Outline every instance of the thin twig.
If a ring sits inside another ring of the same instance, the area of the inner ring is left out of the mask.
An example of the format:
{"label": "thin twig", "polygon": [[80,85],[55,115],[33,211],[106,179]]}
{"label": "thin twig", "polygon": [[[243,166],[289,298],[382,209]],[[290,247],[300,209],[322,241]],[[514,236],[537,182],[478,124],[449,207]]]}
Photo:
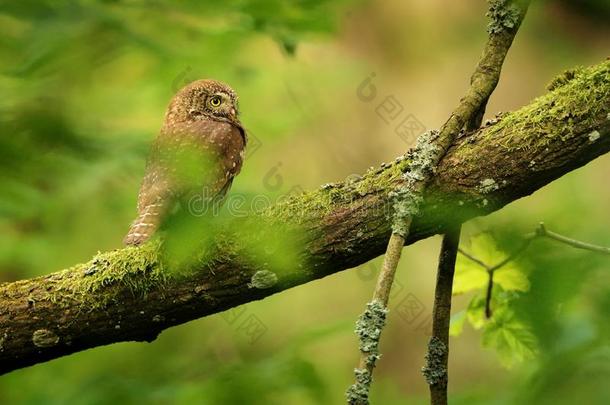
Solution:
{"label": "thin twig", "polygon": [[[435,290],[432,326],[432,335],[429,342],[425,358],[426,364],[422,369],[426,381],[429,385],[431,405],[446,405],[448,398],[447,390],[448,384],[449,329],[450,325],[452,292],[456,261],[461,233],[461,224],[443,235],[439,260]],[[478,112],[469,119],[465,127],[465,131],[471,131],[480,127],[487,104],[488,97],[480,107]],[[484,263],[473,258],[480,264]]]}
{"label": "thin twig", "polygon": [[476,263],[487,270],[489,270],[491,267],[479,259],[474,256],[463,249],[462,248],[458,248],[459,253],[461,254],[470,260]]}
{"label": "thin twig", "polygon": [[432,335],[428,345],[428,350],[426,356],[426,365],[422,370],[430,389],[431,405],[442,405],[447,404],[449,339],[449,331],[453,280],[461,230],[459,225],[444,235],[442,243],[437,274],[432,323]]}
{"label": "thin twig", "polygon": [[610,248],[592,244],[576,240],[559,234],[548,230],[542,222],[541,222],[535,232],[536,237],[546,237],[553,240],[566,244],[575,248],[587,250],[608,255],[610,255]]}
{"label": "thin twig", "polygon": [[494,271],[489,271],[488,274],[488,282],[486,290],[485,303],[485,308],[484,312],[485,316],[486,319],[490,319],[492,315],[491,303],[492,299],[493,288],[494,280]]}
{"label": "thin twig", "polygon": [[523,243],[521,247],[520,247],[512,253],[506,258],[497,264],[488,268],[491,273],[497,270],[514,260],[524,252],[530,245],[534,238],[526,237]]}

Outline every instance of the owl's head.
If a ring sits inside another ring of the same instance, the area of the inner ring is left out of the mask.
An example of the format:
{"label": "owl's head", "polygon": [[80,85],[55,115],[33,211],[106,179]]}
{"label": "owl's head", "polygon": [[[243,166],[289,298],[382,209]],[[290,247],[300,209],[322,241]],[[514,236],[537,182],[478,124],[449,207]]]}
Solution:
{"label": "owl's head", "polygon": [[203,119],[211,119],[228,122],[232,123],[241,127],[238,115],[238,97],[232,88],[221,82],[210,79],[205,79],[192,82],[181,89],[173,98],[168,108],[166,116],[166,122],[182,122],[193,121]]}

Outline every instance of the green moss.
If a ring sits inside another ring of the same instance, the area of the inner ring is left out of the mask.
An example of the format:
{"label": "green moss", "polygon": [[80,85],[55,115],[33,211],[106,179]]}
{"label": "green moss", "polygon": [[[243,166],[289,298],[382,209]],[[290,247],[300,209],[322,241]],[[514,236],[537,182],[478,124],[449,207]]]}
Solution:
{"label": "green moss", "polygon": [[409,159],[404,158],[400,158],[388,165],[382,165],[380,169],[374,170],[370,169],[363,177],[354,183],[353,191],[358,196],[363,196],[368,194],[386,190],[399,181],[404,173],[411,163]]}
{"label": "green moss", "polygon": [[378,168],[370,168],[362,177],[341,183],[331,183],[323,186],[317,190],[297,195],[293,195],[271,207],[262,213],[266,217],[281,221],[304,222],[312,218],[318,218],[330,213],[335,208],[335,204],[350,204],[363,196],[380,192],[385,192],[398,182],[405,171],[409,166],[409,159],[400,158],[389,164],[385,164]]}
{"label": "green moss", "polygon": [[66,300],[76,300],[83,304],[84,309],[93,309],[103,307],[112,302],[123,292],[127,289],[135,296],[143,297],[153,289],[163,288],[169,277],[160,260],[160,242],[153,241],[138,247],[130,247],[96,255],[90,262],[78,265],[58,274],[57,286],[52,290],[50,300],[60,303]]}
{"label": "green moss", "polygon": [[566,84],[571,81],[582,68],[582,67],[573,69],[569,69],[560,74],[551,80],[551,82],[546,86],[547,90],[552,91]]}
{"label": "green moss", "polygon": [[485,129],[484,136],[489,137],[499,136],[504,131],[511,135],[502,137],[502,145],[508,149],[522,148],[526,149],[536,146],[543,146],[548,144],[557,137],[564,140],[576,135],[583,129],[595,125],[600,116],[606,116],[610,108],[610,61],[606,61],[598,65],[588,68],[572,71],[569,81],[565,79],[565,73],[561,75],[559,80],[562,84],[549,93],[534,100],[531,104],[512,113],[505,114],[497,123]]}

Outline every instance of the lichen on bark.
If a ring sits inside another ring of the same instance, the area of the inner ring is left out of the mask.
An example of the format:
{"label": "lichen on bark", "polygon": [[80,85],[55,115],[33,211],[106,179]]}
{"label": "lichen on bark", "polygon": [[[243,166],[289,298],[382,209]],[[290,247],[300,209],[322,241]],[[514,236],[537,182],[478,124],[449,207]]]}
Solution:
{"label": "lichen on bark", "polygon": [[[373,300],[367,304],[367,307],[356,323],[355,332],[359,339],[359,346],[360,350],[366,357],[366,365],[373,368],[376,362],[380,358],[379,347],[379,341],[382,330],[384,326],[388,310],[385,307],[381,301]],[[368,394],[372,380],[371,372],[366,368],[357,368],[354,370],[356,382],[346,391],[347,401],[350,404],[368,404]]]}
{"label": "lichen on bark", "polygon": [[515,0],[489,0],[489,10],[486,15],[490,18],[487,29],[490,34],[498,33],[506,29],[511,29],[518,25],[520,13],[519,6],[517,5]]}
{"label": "lichen on bark", "polygon": [[415,148],[409,151],[407,155],[410,160],[409,170],[403,174],[403,183],[389,194],[390,198],[393,202],[394,214],[394,218],[392,224],[392,232],[404,237],[408,234],[407,221],[411,218],[418,216],[420,212],[420,206],[423,200],[423,197],[420,191],[415,188],[418,184],[431,176],[438,159],[439,148],[434,142],[440,132],[434,130],[423,133],[419,136]]}
{"label": "lichen on bark", "polygon": [[426,363],[424,367],[422,367],[422,373],[429,385],[433,385],[443,383],[445,382],[447,375],[447,369],[445,368],[443,359],[447,354],[447,347],[437,336],[432,336],[428,345],[428,350],[425,359]]}
{"label": "lichen on bark", "polygon": [[254,273],[249,284],[249,287],[254,288],[261,289],[265,289],[273,287],[278,281],[277,275],[273,272],[266,270],[262,270]]}

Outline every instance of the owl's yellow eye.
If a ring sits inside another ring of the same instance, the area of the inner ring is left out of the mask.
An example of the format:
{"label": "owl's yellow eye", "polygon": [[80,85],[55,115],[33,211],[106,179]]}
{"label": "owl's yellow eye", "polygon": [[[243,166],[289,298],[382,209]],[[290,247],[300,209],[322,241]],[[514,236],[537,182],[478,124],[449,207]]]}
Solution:
{"label": "owl's yellow eye", "polygon": [[221,105],[222,101],[221,97],[216,95],[210,98],[210,105],[213,107],[218,107]]}

